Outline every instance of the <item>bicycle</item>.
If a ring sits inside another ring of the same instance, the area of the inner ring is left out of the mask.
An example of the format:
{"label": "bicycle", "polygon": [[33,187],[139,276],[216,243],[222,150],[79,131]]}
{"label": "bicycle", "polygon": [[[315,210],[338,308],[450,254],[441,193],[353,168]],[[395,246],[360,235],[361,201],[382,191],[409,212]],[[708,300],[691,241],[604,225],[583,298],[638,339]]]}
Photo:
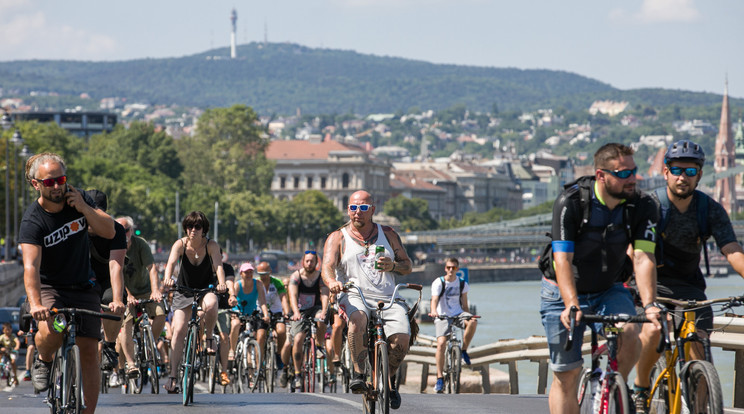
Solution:
{"label": "bicycle", "polygon": [[15,373],[13,372],[11,358],[10,353],[14,353],[17,357],[18,351],[13,350],[8,353],[3,353],[0,359],[0,378],[5,379],[8,387],[15,385],[17,385],[17,380],[15,380]]}
{"label": "bicycle", "polygon": [[461,364],[462,350],[461,331],[464,329],[463,322],[468,320],[480,318],[480,316],[474,315],[466,315],[451,317],[441,315],[436,318],[443,320],[448,320],[451,325],[451,329],[447,337],[447,347],[445,352],[445,356],[443,369],[445,386],[448,393],[452,393],[459,394],[460,390]]}
{"label": "bicycle", "polygon": [[[595,329],[591,329],[591,367],[583,371],[580,377],[577,397],[581,413],[608,414],[628,414],[633,412],[633,407],[625,380],[617,370],[618,363],[617,356],[619,335],[623,329],[615,325],[619,323],[647,323],[652,322],[644,316],[623,314],[609,315],[598,315],[584,314],[582,320],[587,323],[601,323],[606,343],[600,346],[598,342],[598,334]],[[570,309],[570,327],[568,336],[564,346],[567,351],[572,348],[576,314],[578,310],[575,306]],[[604,372],[600,367],[601,357],[607,354],[607,363]]]}
{"label": "bicycle", "polygon": [[345,292],[353,288],[357,291],[366,307],[372,312],[368,322],[369,341],[367,348],[368,356],[364,376],[370,381],[366,385],[367,390],[363,395],[363,413],[368,414],[376,413],[389,414],[390,404],[390,384],[388,350],[388,344],[383,328],[384,324],[383,313],[388,310],[395,304],[396,300],[397,293],[400,288],[407,288],[419,291],[419,302],[421,298],[421,285],[408,283],[396,285],[390,300],[387,304],[383,301],[379,301],[375,307],[369,305],[361,289],[352,282],[347,282],[343,288]]}
{"label": "bicycle", "polygon": [[315,337],[317,332],[317,327],[316,322],[318,321],[313,315],[303,314],[302,319],[302,330],[305,334],[302,350],[302,365],[301,372],[303,376],[302,380],[302,392],[307,392],[314,393],[315,389],[317,366],[316,358],[317,348]]}
{"label": "bicycle", "polygon": [[[693,300],[677,300],[669,298],[658,297],[657,301],[668,307],[679,307],[681,311],[668,309],[674,323],[674,347],[670,342],[666,323],[661,325],[665,328],[662,332],[662,346],[656,352],[663,352],[663,356],[657,362],[650,373],[651,387],[647,404],[650,413],[669,413],[676,414],[688,412],[701,413],[723,413],[723,402],[720,381],[716,370],[712,363],[710,341],[698,335],[695,323],[695,309],[722,303],[721,310],[743,305],[744,296],[699,301]],[[705,360],[693,360],[690,353],[694,342],[703,346]],[[679,365],[679,373],[674,367]],[[678,313],[682,312],[681,318]]]}
{"label": "bicycle", "polygon": [[266,333],[265,358],[263,358],[263,368],[266,387],[266,392],[272,393],[274,392],[277,367],[277,340],[274,334],[274,330],[277,323],[284,323],[284,318],[282,314],[272,314],[270,311],[270,322]]}
{"label": "bicycle", "polygon": [[230,313],[237,315],[240,320],[242,329],[236,346],[234,360],[234,377],[232,383],[237,393],[243,393],[255,390],[257,384],[262,358],[261,350],[257,341],[253,338],[252,325],[251,321],[257,318],[257,312],[251,315],[245,315],[236,311],[230,311]]}
{"label": "bicycle", "polygon": [[198,314],[199,303],[199,299],[208,293],[217,291],[215,286],[211,285],[204,289],[194,289],[183,286],[178,286],[178,291],[183,294],[187,295],[192,294],[192,301],[191,316],[188,323],[188,328],[183,355],[183,359],[179,371],[180,378],[179,381],[182,385],[182,400],[184,407],[193,402],[193,393],[195,378],[195,374],[199,367],[196,360],[201,336],[200,329],[201,318]]}
{"label": "bicycle", "polygon": [[[44,401],[50,408],[52,414],[79,413],[84,409],[84,396],[82,386],[82,380],[80,352],[76,342],[77,320],[78,316],[86,316],[119,321],[120,317],[84,309],[72,308],[51,308],[49,316],[57,318],[60,314],[66,322],[63,330],[64,336],[62,345],[55,354],[50,372],[50,382],[47,397]],[[23,315],[24,319],[31,319],[31,315]]]}
{"label": "bicycle", "polygon": [[134,307],[133,334],[135,366],[139,372],[136,377],[132,377],[127,380],[129,384],[127,390],[133,393],[140,394],[145,384],[149,382],[151,386],[151,390],[153,394],[159,394],[159,382],[158,367],[160,363],[159,353],[155,344],[155,339],[153,335],[149,317],[145,309],[145,305],[156,302],[151,299],[142,299],[137,301]]}

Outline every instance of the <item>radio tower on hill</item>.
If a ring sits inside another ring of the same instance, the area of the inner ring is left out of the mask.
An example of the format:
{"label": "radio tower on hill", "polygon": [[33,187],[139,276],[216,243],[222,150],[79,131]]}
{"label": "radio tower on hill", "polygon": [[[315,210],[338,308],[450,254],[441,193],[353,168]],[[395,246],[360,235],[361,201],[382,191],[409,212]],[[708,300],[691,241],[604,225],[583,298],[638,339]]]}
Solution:
{"label": "radio tower on hill", "polygon": [[230,18],[232,27],[231,34],[231,58],[234,59],[236,58],[236,29],[237,13],[235,9],[236,8],[233,8],[231,13],[231,17]]}

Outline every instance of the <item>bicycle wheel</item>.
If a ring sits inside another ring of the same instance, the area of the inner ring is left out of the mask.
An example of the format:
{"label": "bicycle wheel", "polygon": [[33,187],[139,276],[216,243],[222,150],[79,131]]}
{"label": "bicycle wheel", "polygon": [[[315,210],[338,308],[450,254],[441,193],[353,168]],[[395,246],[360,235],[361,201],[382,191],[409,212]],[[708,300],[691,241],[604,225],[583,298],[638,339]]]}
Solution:
{"label": "bicycle wheel", "polygon": [[607,385],[609,388],[609,396],[607,414],[629,414],[633,412],[631,408],[632,404],[628,392],[627,386],[624,379],[620,374],[615,372],[606,377]]}
{"label": "bicycle wheel", "polygon": [[247,341],[244,350],[244,357],[246,364],[246,384],[248,389],[253,393],[258,385],[258,378],[262,360],[260,348],[256,340],[251,339]]}
{"label": "bicycle wheel", "polygon": [[450,381],[453,394],[459,394],[460,390],[461,361],[461,348],[458,346],[453,346],[450,353]]}
{"label": "bicycle wheel", "polygon": [[684,379],[687,385],[687,406],[692,414],[702,413],[719,414],[723,413],[721,385],[719,378],[714,366],[709,361],[691,361]]}
{"label": "bicycle wheel", "polygon": [[368,356],[365,365],[365,373],[364,377],[366,384],[368,388],[368,391],[362,394],[363,400],[363,410],[364,414],[374,414],[376,406],[376,397],[373,392],[369,391],[369,388],[373,385],[366,381],[369,379],[375,379],[375,374],[372,365],[374,361],[374,355],[372,349],[374,349],[374,345],[370,343],[370,347],[367,352]]}
{"label": "bicycle wheel", "polygon": [[218,335],[215,335],[213,341],[215,351],[216,351],[214,355],[206,355],[206,371],[207,371],[206,375],[209,393],[214,393],[216,384],[216,381],[219,374],[219,366],[220,362],[218,357],[220,344]]}
{"label": "bicycle wheel", "polygon": [[316,376],[320,393],[325,393],[326,379],[326,358],[318,358],[316,364]]}
{"label": "bicycle wheel", "polygon": [[265,362],[265,369],[266,391],[270,393],[274,393],[274,386],[276,374],[276,356],[277,358],[276,349],[277,345],[273,337],[269,342],[267,348]]}
{"label": "bicycle wheel", "polygon": [[51,370],[50,371],[50,381],[47,393],[47,402],[50,408],[51,414],[55,414],[62,412],[63,402],[63,394],[62,390],[64,386],[63,379],[64,381],[63,372],[63,360],[61,355],[62,349],[59,349],[55,354]]}
{"label": "bicycle wheel", "polygon": [[144,341],[145,360],[146,362],[145,366],[140,369],[140,374],[146,381],[150,383],[151,392],[154,394],[159,394],[159,377],[158,373],[159,359],[159,355],[151,329],[149,326],[145,328],[143,337]]}
{"label": "bicycle wheel", "polygon": [[77,414],[81,412],[81,408],[83,404],[82,379],[80,357],[79,349],[77,345],[73,345],[68,351],[66,359],[63,364],[65,368],[62,404],[65,412]]}
{"label": "bicycle wheel", "polygon": [[376,346],[374,389],[377,399],[377,413],[382,414],[389,414],[390,402],[389,369],[389,364],[387,348],[387,344],[381,344]]}
{"label": "bicycle wheel", "polygon": [[655,364],[650,374],[650,382],[652,389],[652,394],[650,395],[649,414],[665,414],[669,412],[670,390],[668,374],[664,377],[660,379],[658,384],[655,389],[653,387],[658,378],[666,368],[666,361],[663,355]]}
{"label": "bicycle wheel", "polygon": [[[593,404],[594,392],[598,392],[599,388],[599,382],[598,377],[592,378],[593,377],[591,369],[584,369],[579,380],[579,385],[577,397],[581,414],[593,414]],[[595,384],[591,384],[593,380]],[[594,389],[591,387],[594,386]]]}
{"label": "bicycle wheel", "polygon": [[144,352],[144,344],[141,337],[133,337],[135,353],[134,357],[135,363],[134,367],[137,368],[139,375],[134,376],[130,376],[129,371],[127,371],[127,392],[133,394],[141,394],[143,387],[143,383],[144,377],[141,371],[144,364],[143,358],[145,357]]}
{"label": "bicycle wheel", "polygon": [[315,384],[316,362],[316,356],[315,341],[313,337],[310,338],[308,345],[305,349],[304,360],[305,366],[303,370],[305,378],[304,379],[304,392],[308,392],[312,393],[315,392]]}
{"label": "bicycle wheel", "polygon": [[193,401],[193,391],[195,366],[196,350],[197,333],[195,327],[191,327],[188,332],[184,350],[184,355],[182,365],[183,376],[182,379],[182,401],[184,406],[186,406]]}

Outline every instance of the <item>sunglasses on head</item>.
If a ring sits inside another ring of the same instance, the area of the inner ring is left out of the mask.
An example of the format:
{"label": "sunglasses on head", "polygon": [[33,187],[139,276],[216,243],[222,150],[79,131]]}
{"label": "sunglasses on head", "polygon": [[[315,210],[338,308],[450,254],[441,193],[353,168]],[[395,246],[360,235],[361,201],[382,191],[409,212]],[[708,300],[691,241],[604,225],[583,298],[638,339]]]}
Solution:
{"label": "sunglasses on head", "polygon": [[630,177],[631,175],[635,175],[638,171],[638,167],[636,167],[632,169],[620,170],[616,170],[600,169],[603,171],[612,175],[617,178],[622,179],[626,179]]}
{"label": "sunglasses on head", "polygon": [[193,224],[195,225],[190,225],[185,228],[188,230],[193,229],[199,231],[197,230],[202,230],[202,228],[201,224]]}
{"label": "sunglasses on head", "polygon": [[348,207],[350,211],[354,212],[358,209],[363,212],[365,212],[369,210],[371,206],[372,205],[367,204],[363,204],[359,205],[350,204]]}
{"label": "sunglasses on head", "polygon": [[52,187],[56,184],[60,185],[60,186],[65,184],[66,182],[66,175],[63,175],[55,178],[41,179],[35,179],[36,181],[41,183],[46,187]]}
{"label": "sunglasses on head", "polygon": [[317,252],[313,250],[307,250],[303,253],[305,254],[309,254],[316,255],[317,257]]}
{"label": "sunglasses on head", "polygon": [[675,176],[680,176],[684,171],[684,174],[688,177],[693,177],[697,175],[698,175],[699,169],[700,168],[695,167],[691,167],[685,168],[676,166],[674,167],[669,167],[669,170],[671,174]]}

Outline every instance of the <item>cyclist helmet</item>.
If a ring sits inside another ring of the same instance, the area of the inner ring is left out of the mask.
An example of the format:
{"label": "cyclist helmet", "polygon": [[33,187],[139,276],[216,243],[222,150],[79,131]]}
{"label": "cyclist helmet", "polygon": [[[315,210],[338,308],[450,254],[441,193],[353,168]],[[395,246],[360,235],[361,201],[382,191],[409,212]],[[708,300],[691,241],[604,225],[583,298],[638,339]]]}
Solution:
{"label": "cyclist helmet", "polygon": [[705,155],[701,146],[689,140],[681,140],[671,144],[668,149],[665,155],[665,163],[667,164],[673,160],[691,161],[703,166],[705,159]]}

